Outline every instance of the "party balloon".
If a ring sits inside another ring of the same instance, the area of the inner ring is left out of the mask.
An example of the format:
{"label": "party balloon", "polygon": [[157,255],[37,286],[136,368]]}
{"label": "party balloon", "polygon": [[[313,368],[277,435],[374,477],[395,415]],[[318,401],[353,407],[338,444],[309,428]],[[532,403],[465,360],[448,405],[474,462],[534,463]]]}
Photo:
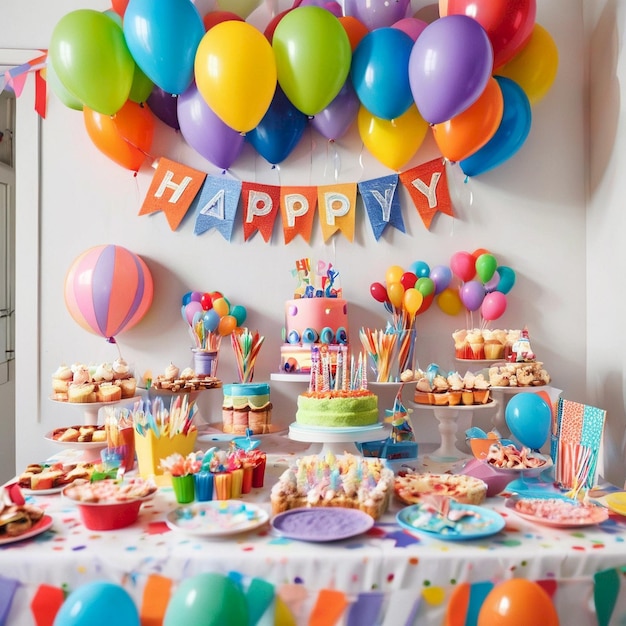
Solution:
{"label": "party balloon", "polygon": [[68,595],[54,618],[54,626],[104,626],[114,623],[118,626],[138,626],[140,622],[138,610],[132,597],[123,587],[113,583],[102,581],[83,584]]}
{"label": "party balloon", "polygon": [[505,77],[498,76],[494,77],[502,91],[504,104],[502,120],[494,136],[479,150],[459,164],[463,172],[468,176],[474,176],[491,170],[510,158],[519,150],[525,141],[530,131],[532,115],[529,101],[522,88],[513,81]]}
{"label": "party balloon", "polygon": [[415,41],[428,24],[424,21],[413,17],[406,17],[392,24],[392,28],[394,28],[402,31],[409,35],[413,41]]}
{"label": "party balloon", "polygon": [[339,16],[339,20],[342,26],[347,33],[352,51],[354,51],[362,39],[369,31],[363,22],[352,16]]}
{"label": "party balloon", "polygon": [[311,123],[312,127],[329,140],[336,140],[343,136],[348,130],[354,121],[361,105],[350,80],[346,80],[343,86],[337,95],[330,104],[311,119]]}
{"label": "party balloon", "polygon": [[485,290],[482,284],[475,280],[470,280],[462,285],[459,295],[464,306],[470,311],[475,311],[479,309],[485,297]]}
{"label": "party balloon", "polygon": [[496,269],[493,274],[491,279],[484,284],[485,290],[487,292],[495,291],[497,288],[500,281],[500,276]]}
{"label": "party balloon", "polygon": [[212,300],[210,294],[206,293],[202,294],[200,302],[202,306],[203,310],[207,311],[212,308]]}
{"label": "party balloon", "polygon": [[401,116],[393,120],[384,120],[373,115],[364,106],[360,107],[357,117],[357,122],[360,136],[368,151],[383,164],[393,170],[397,171],[409,162],[422,144],[429,126],[418,112],[417,108],[413,105]]}
{"label": "party balloon", "polygon": [[499,275],[500,279],[497,286],[496,290],[506,295],[511,290],[515,283],[516,275],[513,269],[507,266],[499,266],[496,271]]}
{"label": "party balloon", "polygon": [[360,101],[373,115],[386,120],[391,120],[404,114],[413,103],[413,98],[408,78],[408,62],[414,42],[409,35],[397,29],[391,28],[379,28],[369,33],[363,38],[354,52],[350,70],[350,78]]}
{"label": "party balloon", "polygon": [[336,18],[342,16],[343,12],[342,6],[337,2],[333,0],[301,0],[299,6],[317,6],[326,10],[333,14]]}
{"label": "party balloon", "polygon": [[217,330],[220,320],[220,316],[215,310],[211,308],[204,313],[203,318],[203,322],[204,328],[206,332],[213,332]]}
{"label": "party balloon", "polygon": [[383,303],[387,300],[387,292],[385,287],[380,282],[376,282],[371,284],[370,288],[370,292],[373,298],[377,301]]}
{"label": "party balloon", "polygon": [[481,306],[481,314],[484,319],[488,321],[493,321],[497,319],[505,312],[507,305],[507,298],[503,293],[496,291],[486,294]]}
{"label": "party balloon", "polygon": [[431,292],[428,296],[423,296],[423,300],[421,305],[417,313],[418,315],[422,314],[429,309],[435,297],[435,293]]}
{"label": "party balloon", "polygon": [[88,135],[93,143],[101,152],[121,166],[133,171],[137,172],[148,156],[152,145],[155,124],[153,115],[149,109],[129,100],[114,116],[104,115],[91,109],[86,104],[83,108],[83,119]]}
{"label": "party balloon", "polygon": [[89,9],[81,9],[71,12],[62,17],[53,29],[48,54],[60,81],[69,93],[91,109],[105,115],[114,115],[124,104],[128,98],[132,84],[135,64],[125,40],[123,31],[115,21],[101,12]]}
{"label": "party balloon", "polygon": [[550,404],[546,402],[544,398],[532,392],[517,394],[510,399],[506,406],[505,413],[505,421],[511,432],[521,444],[534,450],[540,449],[546,443],[551,428],[552,412]]}
{"label": "party balloon", "polygon": [[244,19],[235,13],[228,11],[211,11],[206,13],[202,19],[206,31],[210,30],[214,26],[222,22],[227,21],[233,20],[238,21],[244,21]]}
{"label": "party balloon", "polygon": [[190,326],[194,326],[198,319],[202,317],[204,310],[200,302],[194,301],[190,301],[185,307],[185,316],[186,320]]}
{"label": "party balloon", "polygon": [[419,260],[412,263],[409,268],[418,278],[423,277],[428,277],[430,274],[430,268],[428,264],[421,260]]}
{"label": "party balloon", "polygon": [[177,99],[177,118],[180,125],[180,130],[186,142],[197,152],[209,161],[218,167],[225,170],[231,167],[242,152],[245,140],[241,134],[223,122],[213,111],[206,102],[193,82]]}
{"label": "party balloon", "polygon": [[410,316],[415,316],[421,305],[424,297],[422,293],[414,288],[410,288],[405,290],[403,297],[403,302],[405,310],[409,313]]}
{"label": "party balloon", "polygon": [[176,130],[180,129],[177,110],[178,104],[178,96],[166,92],[155,84],[147,99],[146,103],[155,116],[170,127]]}
{"label": "party balloon", "polygon": [[433,135],[442,155],[451,161],[456,162],[468,157],[482,147],[493,137],[502,119],[504,103],[502,93],[497,82],[494,78],[490,78],[485,89],[475,102],[466,109],[448,121],[432,125]]}
{"label": "party balloon", "polygon": [[253,26],[245,22],[233,21],[225,21],[211,28],[202,39],[198,47],[195,63],[195,75],[198,89],[209,106],[228,126],[240,132],[248,132],[259,124],[269,108],[276,89],[276,64],[271,46],[265,37]]}
{"label": "party balloon", "polygon": [[497,70],[497,74],[509,78],[519,84],[527,96],[531,105],[535,104],[543,98],[551,87],[556,77],[558,66],[558,49],[549,32],[539,24],[535,24],[530,39],[526,44],[512,59]]}
{"label": "party balloon", "polygon": [[425,297],[435,293],[435,284],[433,280],[429,277],[420,277],[415,284],[415,288]]}
{"label": "party balloon", "polygon": [[404,272],[400,278],[400,282],[406,290],[407,289],[415,287],[417,282],[418,278],[415,273],[411,272]]}
{"label": "party balloon", "polygon": [[489,250],[488,250],[484,248],[476,248],[471,254],[475,261],[477,260],[480,255],[485,254],[490,254]]}
{"label": "party balloon", "polygon": [[192,291],[190,295],[190,301],[200,302],[201,304],[203,294],[201,292],[197,291]]}
{"label": "party balloon", "polygon": [[448,287],[449,284],[452,279],[452,273],[449,267],[442,265],[435,265],[432,269],[429,275],[435,286],[434,294],[438,294]]}
{"label": "party balloon", "polygon": [[229,578],[217,573],[202,573],[183,580],[173,594],[168,603],[163,622],[163,626],[179,626],[183,624],[192,624],[196,626],[248,626],[248,610],[245,596],[239,587]]}
{"label": "party balloon", "polygon": [[472,18],[461,15],[453,15],[439,19],[428,25],[415,42],[409,60],[409,81],[416,105],[422,117],[430,123],[437,124],[451,119],[472,105],[483,92],[491,76],[493,57],[491,44],[483,28]]}
{"label": "party balloon", "polygon": [[453,273],[461,280],[465,282],[471,280],[475,275],[475,262],[471,254],[465,251],[461,251],[454,254],[451,258],[450,263],[450,267]]}
{"label": "party balloon", "polygon": [[449,288],[445,288],[437,297],[437,302],[441,310],[448,315],[454,316],[461,312],[463,306],[458,293],[456,290]]}
{"label": "party balloon", "polygon": [[111,338],[131,328],[142,319],[150,307],[153,295],[153,280],[149,269],[141,258],[125,248],[114,245],[101,245],[89,249],[76,258],[70,267],[65,279],[65,305],[75,321],[88,331],[106,338]]}
{"label": "party balloon", "polygon": [[184,92],[192,82],[194,74],[194,60],[197,48],[205,32],[202,20],[196,8],[190,0],[130,0],[124,16],[124,34],[129,48],[135,61],[152,81],[166,92],[179,95]]}
{"label": "party balloon", "polygon": [[299,110],[307,115],[315,115],[328,106],[340,91],[348,76],[352,56],[352,52],[347,34],[336,16],[326,10],[315,6],[301,6],[289,12],[279,23],[275,30],[272,45],[276,62],[278,81],[288,98]]}
{"label": "party balloon", "polygon": [[385,275],[386,284],[388,285],[392,283],[399,283],[404,272],[403,268],[398,265],[392,265],[387,268]]}
{"label": "party balloon", "polygon": [[276,14],[269,22],[265,28],[264,35],[270,43],[272,43],[275,30],[279,23],[285,15],[294,9],[297,6],[295,5],[291,7]]}
{"label": "party balloon", "polygon": [[536,15],[536,0],[440,0],[440,8],[445,5],[445,15],[464,15],[473,19],[483,27],[492,45],[494,56],[493,67],[498,68],[511,59],[524,47],[532,33]]}
{"label": "party balloon", "polygon": [[259,124],[246,135],[246,139],[250,142],[257,152],[272,164],[278,164],[285,160],[298,144],[308,123],[308,118],[292,104],[278,85],[268,110],[263,117]]}
{"label": "party balloon", "polygon": [[387,292],[388,298],[391,303],[394,307],[399,308],[402,306],[404,294],[404,288],[400,282],[393,282],[387,285]]}
{"label": "party balloon", "polygon": [[245,321],[247,316],[247,312],[244,306],[240,305],[236,305],[231,308],[230,314],[234,317],[236,321],[237,327],[242,327]]}
{"label": "party balloon", "polygon": [[82,111],[83,107],[83,102],[76,97],[62,84],[55,71],[50,56],[48,56],[45,76],[47,84],[51,90],[65,106],[73,110]]}
{"label": "party balloon", "polygon": [[182,298],[182,302],[183,308],[191,301],[191,296],[192,292],[190,291],[186,293],[185,293]]}
{"label": "party balloon", "polygon": [[492,254],[486,253],[480,255],[475,262],[476,273],[483,283],[487,283],[492,278],[497,266],[496,258]]}
{"label": "party balloon", "polygon": [[218,333],[222,336],[228,336],[234,331],[237,326],[237,322],[236,318],[232,315],[228,314],[223,316],[220,320],[218,326]]}
{"label": "party balloon", "polygon": [[213,310],[221,317],[222,317],[230,313],[230,307],[226,299],[222,297],[223,298],[218,298],[213,300]]}
{"label": "party balloon", "polygon": [[[560,622],[557,611],[548,593],[538,584],[531,580],[520,578],[515,578],[497,584],[486,596],[478,614],[477,626],[525,626],[531,623],[543,626],[559,626]],[[518,397],[532,394],[520,394]]]}
{"label": "party balloon", "polygon": [[406,16],[410,0],[399,0],[392,2],[385,0],[371,0],[367,2],[360,0],[345,0],[344,5],[344,11],[345,15],[354,17],[358,19],[366,26],[369,31],[385,27],[389,27],[396,22]]}
{"label": "party balloon", "polygon": [[218,0],[217,5],[220,9],[231,12],[236,14],[245,20],[260,4],[262,0]]}
{"label": "party balloon", "polygon": [[141,103],[145,102],[151,93],[154,86],[153,82],[149,79],[139,66],[135,64],[132,83],[128,98],[130,100],[137,103]]}

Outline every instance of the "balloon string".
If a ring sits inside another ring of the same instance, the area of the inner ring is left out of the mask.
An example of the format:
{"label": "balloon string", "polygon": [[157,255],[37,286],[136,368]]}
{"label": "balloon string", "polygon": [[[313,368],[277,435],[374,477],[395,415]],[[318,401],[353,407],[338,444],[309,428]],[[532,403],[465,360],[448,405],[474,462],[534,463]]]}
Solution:
{"label": "balloon string", "polygon": [[333,143],[333,147],[334,153],[333,151],[334,174],[334,179],[335,183],[338,183],[339,173],[341,162],[340,156],[335,142],[331,142]]}
{"label": "balloon string", "polygon": [[359,165],[361,172],[359,178],[359,180],[361,180],[365,169],[363,161],[364,145],[363,141],[362,143],[361,141],[361,148],[359,154]]}

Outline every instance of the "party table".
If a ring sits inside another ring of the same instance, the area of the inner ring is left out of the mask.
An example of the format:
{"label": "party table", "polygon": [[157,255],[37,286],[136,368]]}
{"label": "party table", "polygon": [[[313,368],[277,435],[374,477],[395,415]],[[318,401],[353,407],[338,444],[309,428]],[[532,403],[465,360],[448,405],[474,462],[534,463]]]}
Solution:
{"label": "party table", "polygon": [[[275,601],[254,623],[263,624],[291,623],[320,626],[328,624],[441,625],[448,609],[463,613],[454,623],[464,626],[468,590],[478,594],[512,577],[533,580],[549,592],[563,625],[619,624],[626,614],[626,591],[621,590],[622,569],[626,567],[626,518],[613,513],[601,525],[574,529],[551,528],[526,521],[504,506],[503,496],[490,497],[484,505],[504,515],[507,525],[497,535],[469,541],[443,541],[403,530],[394,519],[402,504],[392,500],[391,509],[364,534],[329,543],[310,543],[281,537],[267,523],[247,533],[211,538],[192,536],[166,525],[165,516],[177,506],[171,487],[161,487],[153,499],[143,504],[137,523],[116,531],[90,531],[85,528],[74,505],[60,495],[27,496],[29,501],[40,506],[53,520],[52,528],[30,539],[0,546],[0,598],[5,588],[16,587],[6,624],[24,626],[36,624],[30,605],[42,590],[54,587],[72,591],[95,581],[109,581],[126,589],[142,613],[150,606],[150,590],[167,588],[174,595],[180,582],[209,571],[236,578],[244,588],[256,580],[264,580],[294,621],[279,621]],[[297,452],[278,452],[295,444],[275,435],[272,442],[266,441],[268,460],[264,487],[242,497],[270,512],[269,490]],[[611,621],[597,621],[594,596],[599,601]],[[146,619],[142,624],[161,623]]]}

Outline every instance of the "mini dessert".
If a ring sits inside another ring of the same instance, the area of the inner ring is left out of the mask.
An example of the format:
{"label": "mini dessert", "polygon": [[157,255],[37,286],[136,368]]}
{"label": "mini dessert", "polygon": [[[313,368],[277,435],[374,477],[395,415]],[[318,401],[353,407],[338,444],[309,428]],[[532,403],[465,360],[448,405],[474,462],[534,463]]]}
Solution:
{"label": "mini dessert", "polygon": [[53,375],[53,390],[52,399],[58,401],[67,401],[75,403],[114,402],[134,397],[137,383],[125,361],[119,358],[113,364],[103,363],[97,366],[90,366],[80,363],[74,363],[70,368],[61,365]]}
{"label": "mini dessert", "polygon": [[26,469],[18,478],[18,483],[21,488],[37,491],[60,488],[78,479],[89,479],[93,473],[94,469],[94,465],[90,463],[80,463],[65,465],[61,463],[55,463],[53,464],[31,464]]}
{"label": "mini dessert", "polygon": [[464,475],[401,472],[395,477],[394,486],[394,492],[400,501],[408,505],[419,503],[424,497],[434,495],[447,496],[461,503],[479,505],[485,500],[487,492],[487,484],[480,479]]}
{"label": "mini dessert", "polygon": [[105,383],[99,385],[96,391],[96,402],[109,402],[121,400],[122,396],[122,391],[121,387],[111,382]]}
{"label": "mini dessert", "polygon": [[539,468],[547,464],[546,459],[532,454],[528,448],[524,447],[520,450],[511,444],[507,445],[498,442],[490,445],[489,450],[485,459],[488,464],[497,469],[530,469]]}
{"label": "mini dessert", "polygon": [[110,382],[112,381],[114,376],[112,366],[110,363],[103,363],[97,367],[94,373],[93,378],[93,382],[97,383]]}
{"label": "mini dessert", "polygon": [[[442,373],[436,365],[432,364],[425,372],[417,370],[411,374],[416,382],[414,394],[414,402],[418,404],[424,404],[440,406],[447,406],[485,404],[490,401],[490,383],[483,374],[476,375],[468,370],[462,378],[458,372]],[[408,380],[408,371],[404,373],[406,383]]]}
{"label": "mini dessert", "polygon": [[164,374],[159,375],[151,381],[151,388],[175,392],[187,392],[218,387],[222,386],[221,382],[218,378],[207,375],[198,374],[191,368],[186,368],[181,372],[179,368],[172,363],[166,369]]}
{"label": "mini dessert", "polygon": [[222,419],[224,432],[245,435],[248,429],[252,430],[252,434],[256,435],[270,433],[272,406],[270,399],[270,386],[265,383],[243,383],[243,384],[224,385],[224,396],[222,408]]}
{"label": "mini dessert", "polygon": [[68,427],[54,429],[51,435],[53,440],[61,442],[80,442],[84,443],[95,442],[106,442],[106,433],[104,425],[97,426],[95,425],[77,425]]}
{"label": "mini dessert", "polygon": [[72,381],[73,375],[72,369],[65,365],[61,365],[52,375],[52,388],[54,393],[67,393],[69,385]]}
{"label": "mini dessert", "polygon": [[95,385],[90,383],[79,384],[73,383],[68,387],[68,401],[71,403],[90,403],[96,401]]}
{"label": "mini dessert", "polygon": [[126,379],[131,377],[132,375],[130,368],[127,363],[124,359],[121,357],[112,362],[113,379],[117,381]]}
{"label": "mini dessert", "polygon": [[501,365],[495,365],[489,368],[488,372],[490,385],[494,387],[505,387],[540,386],[550,384],[551,377],[541,362],[535,361],[526,363],[525,362],[505,363]]}

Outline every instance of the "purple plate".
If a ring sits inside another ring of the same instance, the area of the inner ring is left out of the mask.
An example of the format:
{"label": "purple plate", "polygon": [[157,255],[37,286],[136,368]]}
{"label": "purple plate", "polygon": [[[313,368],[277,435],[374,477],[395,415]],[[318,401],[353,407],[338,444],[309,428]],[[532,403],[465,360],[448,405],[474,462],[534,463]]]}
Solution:
{"label": "purple plate", "polygon": [[316,542],[330,542],[348,538],[364,533],[373,526],[374,520],[371,516],[357,509],[352,509],[337,507],[314,507],[310,508],[297,508],[276,515],[271,521],[271,525],[277,533],[284,537],[305,541]]}

